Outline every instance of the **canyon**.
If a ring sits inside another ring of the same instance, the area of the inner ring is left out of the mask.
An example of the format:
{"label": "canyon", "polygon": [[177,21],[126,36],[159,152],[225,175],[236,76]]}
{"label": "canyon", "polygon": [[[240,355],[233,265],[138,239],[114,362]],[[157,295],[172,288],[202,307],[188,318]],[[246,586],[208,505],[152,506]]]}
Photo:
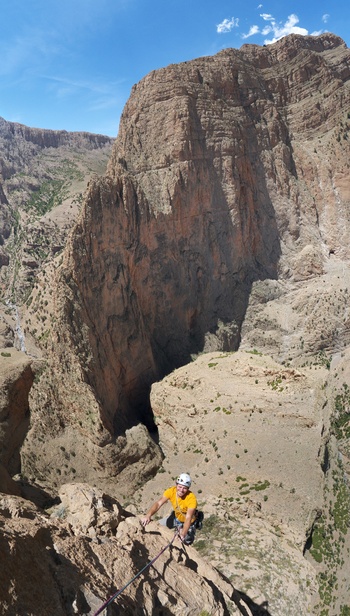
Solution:
{"label": "canyon", "polygon": [[[0,468],[2,547],[9,570],[0,595],[3,614],[57,614],[92,613],[121,581],[115,562],[129,578],[171,539],[155,521],[146,533],[139,524],[139,517],[181,471],[190,472],[205,516],[204,528],[186,554],[175,542],[170,554],[147,578],[148,582],[127,591],[122,606],[126,614],[238,614],[346,616],[349,609],[349,570],[350,374],[349,259],[350,219],[349,144],[350,114],[350,52],[343,41],[330,32],[313,38],[293,34],[265,47],[247,45],[152,72],[134,86],[123,112],[117,138],[43,131],[0,122],[1,284],[1,443]],[[30,584],[23,572],[33,549],[36,563],[47,554],[34,576],[45,575],[47,594],[30,599]]]}

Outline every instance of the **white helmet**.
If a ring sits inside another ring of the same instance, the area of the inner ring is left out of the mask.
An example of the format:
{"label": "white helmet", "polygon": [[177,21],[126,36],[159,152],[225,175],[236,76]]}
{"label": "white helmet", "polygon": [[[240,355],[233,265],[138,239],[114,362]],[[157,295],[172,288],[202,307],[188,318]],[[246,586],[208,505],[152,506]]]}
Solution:
{"label": "white helmet", "polygon": [[186,473],[181,473],[176,482],[178,484],[184,486],[188,488],[191,486],[191,477]]}

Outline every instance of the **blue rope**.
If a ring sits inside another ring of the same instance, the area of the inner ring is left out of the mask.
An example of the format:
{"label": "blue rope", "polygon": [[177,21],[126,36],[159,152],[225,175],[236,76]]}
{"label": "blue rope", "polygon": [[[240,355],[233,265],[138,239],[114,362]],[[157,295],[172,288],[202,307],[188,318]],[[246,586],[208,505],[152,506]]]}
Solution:
{"label": "blue rope", "polygon": [[178,533],[177,528],[172,539],[157,555],[138,572],[131,580],[120,589],[116,591],[116,593],[112,596],[95,612],[94,616],[98,616],[105,609],[120,595],[121,595],[124,590],[133,582],[149,567],[165,552],[167,548],[171,546],[176,537]]}

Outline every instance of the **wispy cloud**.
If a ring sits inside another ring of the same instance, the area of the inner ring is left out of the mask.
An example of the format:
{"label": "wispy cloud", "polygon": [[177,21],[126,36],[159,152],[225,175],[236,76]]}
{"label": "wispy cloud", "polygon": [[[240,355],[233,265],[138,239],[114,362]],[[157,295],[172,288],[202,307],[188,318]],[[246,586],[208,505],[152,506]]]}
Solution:
{"label": "wispy cloud", "polygon": [[231,31],[234,27],[238,27],[239,23],[239,19],[234,17],[230,18],[232,19],[224,19],[221,23],[216,26],[217,32],[218,33],[227,33]]}
{"label": "wispy cloud", "polygon": [[102,83],[92,81],[67,79],[67,78],[56,76],[42,75],[41,77],[47,81],[49,90],[53,92],[57,99],[63,99],[76,96],[83,90],[86,92],[85,100],[89,109],[94,111],[98,110],[107,109],[115,107],[118,102],[120,97],[119,92],[119,87],[126,80],[113,81]]}
{"label": "wispy cloud", "polygon": [[99,93],[105,93],[106,91],[110,91],[111,87],[115,84],[96,83],[98,82],[83,80],[78,80],[70,79],[63,77],[48,75],[44,75],[46,74],[40,76],[45,79],[54,84],[62,84],[63,88],[68,90],[72,89],[76,90],[79,89],[83,89],[88,90]]}
{"label": "wispy cloud", "polygon": [[322,21],[325,23],[327,23],[330,17],[330,15],[326,13],[326,15],[325,13],[322,17]]}
{"label": "wispy cloud", "polygon": [[248,33],[247,34],[243,34],[242,37],[244,39],[249,38],[249,37],[254,35],[260,32],[260,30],[258,26],[256,25],[252,25],[254,26],[251,26]]}
{"label": "wispy cloud", "polygon": [[47,58],[54,54],[60,53],[60,45],[52,38],[48,37],[40,30],[29,30],[25,34],[19,35],[13,39],[5,42],[0,45],[0,52],[2,59],[0,70],[1,75],[12,74],[16,71],[20,71],[29,65],[33,68],[37,65],[45,62]]}
{"label": "wispy cloud", "polygon": [[[33,6],[24,7],[15,21],[16,11],[14,7],[11,26],[3,28],[0,44],[0,54],[1,60],[0,75],[8,75],[25,70],[28,74],[47,70],[48,66],[59,59],[63,61],[74,56],[78,57],[81,48],[89,38],[95,39],[100,32],[102,37],[108,23],[119,13],[128,0],[120,0],[116,2],[109,0],[73,0],[60,0],[60,2],[52,2],[45,0],[33,0]],[[12,5],[22,4],[14,0]]]}
{"label": "wispy cloud", "polygon": [[272,39],[267,39],[264,41],[266,45],[267,44],[273,43],[285,36],[292,33],[297,34],[304,35],[308,35],[308,30],[304,28],[297,26],[299,22],[299,17],[295,14],[290,14],[284,24],[278,24],[275,20],[271,15],[262,18],[269,20],[270,24],[270,32],[274,35]]}
{"label": "wispy cloud", "polygon": [[263,13],[259,15],[261,16],[260,17],[266,21],[274,21],[274,19],[272,15],[271,14]]}
{"label": "wispy cloud", "polygon": [[260,33],[264,36],[273,35],[271,38],[263,40],[265,44],[270,44],[289,34],[293,33],[303,35],[308,35],[308,30],[297,25],[299,22],[299,17],[295,14],[291,14],[284,23],[280,22],[278,23],[272,15],[268,13],[263,13],[259,16],[266,22],[268,22],[264,27],[260,28],[256,25],[251,26],[248,33],[241,35],[244,40],[256,34]]}
{"label": "wispy cloud", "polygon": [[41,75],[41,78],[47,82],[47,90],[54,96],[57,101],[75,100],[79,100],[85,111],[92,112],[97,112],[105,110],[114,109],[118,110],[122,106],[123,96],[121,92],[122,86],[125,80],[103,82],[69,79],[58,76]]}

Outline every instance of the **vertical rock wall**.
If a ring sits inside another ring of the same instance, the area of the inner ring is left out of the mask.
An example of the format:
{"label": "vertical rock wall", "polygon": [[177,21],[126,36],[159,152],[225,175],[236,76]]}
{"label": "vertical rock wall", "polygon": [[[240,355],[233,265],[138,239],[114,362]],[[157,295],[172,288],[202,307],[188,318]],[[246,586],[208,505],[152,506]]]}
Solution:
{"label": "vertical rock wall", "polygon": [[[328,250],[348,252],[350,233],[349,195],[345,180],[350,152],[345,135],[349,97],[350,56],[344,42],[330,34],[316,38],[292,36],[265,48],[250,45],[153,72],[134,87],[124,111],[106,177],[91,183],[81,218],[67,246],[64,262],[57,272],[55,293],[57,314],[51,359],[57,381],[55,403],[65,429],[73,423],[85,426],[88,436],[102,443],[121,434],[140,421],[152,428],[148,394],[151,383],[211,345],[220,350],[237,350],[251,286],[255,280],[281,277],[298,279],[316,260],[320,269]],[[90,426],[86,420],[86,407],[95,419]]]}

